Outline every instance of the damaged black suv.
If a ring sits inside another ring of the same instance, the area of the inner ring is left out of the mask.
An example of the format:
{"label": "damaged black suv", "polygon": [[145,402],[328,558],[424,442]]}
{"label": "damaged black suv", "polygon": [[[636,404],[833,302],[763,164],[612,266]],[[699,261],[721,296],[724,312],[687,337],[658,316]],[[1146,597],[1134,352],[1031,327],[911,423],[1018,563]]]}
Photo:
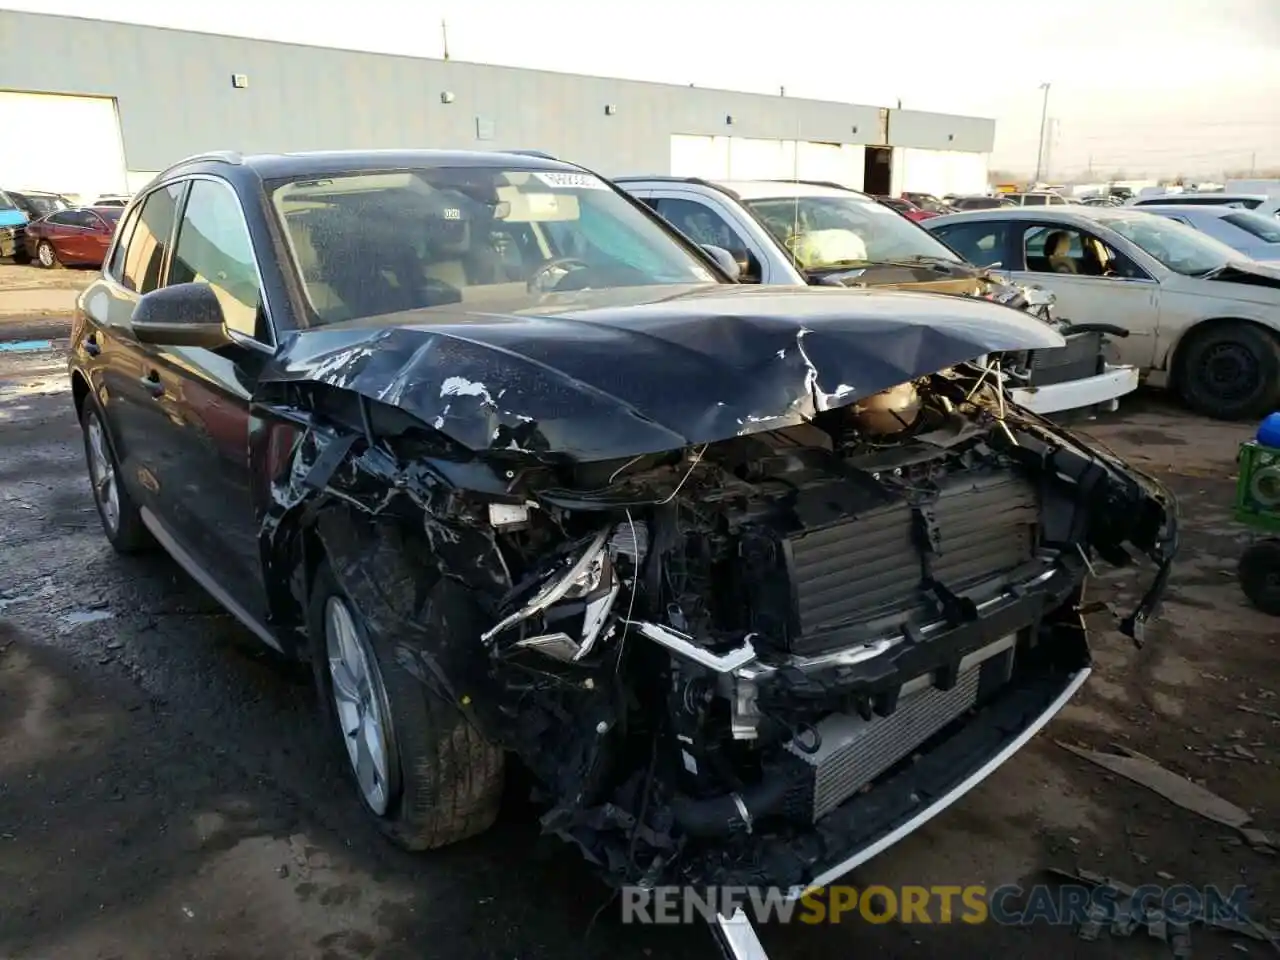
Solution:
{"label": "damaged black suv", "polygon": [[507,153],[376,152],[194,157],[163,173],[129,205],[101,277],[79,297],[70,372],[105,534],[123,552],[158,543],[268,645],[314,662],[317,688],[364,804],[396,843],[423,850],[483,831],[495,817],[506,758],[516,756],[538,781],[545,828],[572,842],[615,883],[764,883],[795,889],[828,881],[910,832],[994,770],[1064,705],[1090,672],[1081,591],[1094,564],[1154,560],[1153,586],[1122,627],[1137,639],[1161,596],[1176,546],[1175,503],[1151,478],[1006,401],[988,354],[1061,346],[1059,333],[1025,313],[997,304],[924,294],[829,288],[787,289],[732,284],[722,251],[699,249],[607,182],[567,162]]}

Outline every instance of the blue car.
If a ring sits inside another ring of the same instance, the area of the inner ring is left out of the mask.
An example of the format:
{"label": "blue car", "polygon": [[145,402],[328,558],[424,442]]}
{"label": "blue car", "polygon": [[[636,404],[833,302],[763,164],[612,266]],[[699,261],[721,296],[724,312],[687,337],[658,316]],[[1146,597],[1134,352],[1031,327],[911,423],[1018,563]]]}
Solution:
{"label": "blue car", "polygon": [[0,190],[0,256],[12,258],[23,261],[27,260],[23,242],[24,227],[28,221],[28,215],[4,192]]}

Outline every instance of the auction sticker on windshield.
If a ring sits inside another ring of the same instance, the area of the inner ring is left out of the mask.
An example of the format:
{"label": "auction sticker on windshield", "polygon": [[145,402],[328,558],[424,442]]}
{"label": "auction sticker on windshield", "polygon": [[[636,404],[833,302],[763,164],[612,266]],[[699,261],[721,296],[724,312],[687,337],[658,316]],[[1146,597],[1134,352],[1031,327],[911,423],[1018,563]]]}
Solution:
{"label": "auction sticker on windshield", "polygon": [[584,189],[610,190],[610,188],[599,178],[590,174],[558,171],[546,172],[539,171],[533,174],[550,187]]}

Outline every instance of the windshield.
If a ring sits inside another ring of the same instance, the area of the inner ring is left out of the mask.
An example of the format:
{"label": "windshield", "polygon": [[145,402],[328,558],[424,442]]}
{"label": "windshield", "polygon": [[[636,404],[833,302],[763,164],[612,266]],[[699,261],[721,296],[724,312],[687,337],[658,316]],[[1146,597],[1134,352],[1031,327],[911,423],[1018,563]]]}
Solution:
{"label": "windshield", "polygon": [[1191,276],[1203,275],[1220,268],[1233,259],[1238,259],[1240,255],[1230,247],[1178,222],[1150,214],[1143,214],[1130,217],[1108,219],[1103,222],[1111,229],[1139,247],[1166,267],[1180,274]]}
{"label": "windshield", "polygon": [[586,173],[465,167],[332,174],[325,178],[272,183],[273,204],[285,228],[295,265],[317,324],[445,305],[483,303],[508,311],[536,305],[548,294],[573,290],[716,282],[713,273],[688,249],[597,177]]}
{"label": "windshield", "polygon": [[41,217],[63,210],[69,209],[69,205],[57,197],[41,196],[27,194],[26,199],[34,218]]}
{"label": "windshield", "polygon": [[761,221],[774,238],[804,270],[818,270],[892,260],[933,259],[961,262],[955,253],[924,230],[892,209],[869,198],[832,196],[744,200],[745,204]]}
{"label": "windshield", "polygon": [[16,209],[16,205],[8,195],[2,191],[0,191],[0,209],[7,210]]}
{"label": "windshield", "polygon": [[1280,243],[1280,221],[1250,211],[1242,211],[1222,216],[1223,221],[1236,227],[1267,243]]}

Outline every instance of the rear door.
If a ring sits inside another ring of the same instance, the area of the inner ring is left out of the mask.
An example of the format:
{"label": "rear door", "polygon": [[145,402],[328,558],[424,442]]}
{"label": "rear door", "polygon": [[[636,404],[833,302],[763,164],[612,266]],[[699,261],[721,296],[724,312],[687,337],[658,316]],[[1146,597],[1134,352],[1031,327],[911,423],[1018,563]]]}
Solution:
{"label": "rear door", "polygon": [[149,361],[154,349],[137,342],[129,320],[139,298],[161,284],[176,222],[176,212],[185,184],[175,183],[152,190],[131,209],[104,272],[104,282],[95,286],[81,301],[90,326],[83,347],[96,358],[99,381],[92,385],[103,406],[124,482],[138,504],[164,519],[159,497],[159,468],[156,458],[158,440],[168,422],[163,386],[151,375],[155,365]]}

